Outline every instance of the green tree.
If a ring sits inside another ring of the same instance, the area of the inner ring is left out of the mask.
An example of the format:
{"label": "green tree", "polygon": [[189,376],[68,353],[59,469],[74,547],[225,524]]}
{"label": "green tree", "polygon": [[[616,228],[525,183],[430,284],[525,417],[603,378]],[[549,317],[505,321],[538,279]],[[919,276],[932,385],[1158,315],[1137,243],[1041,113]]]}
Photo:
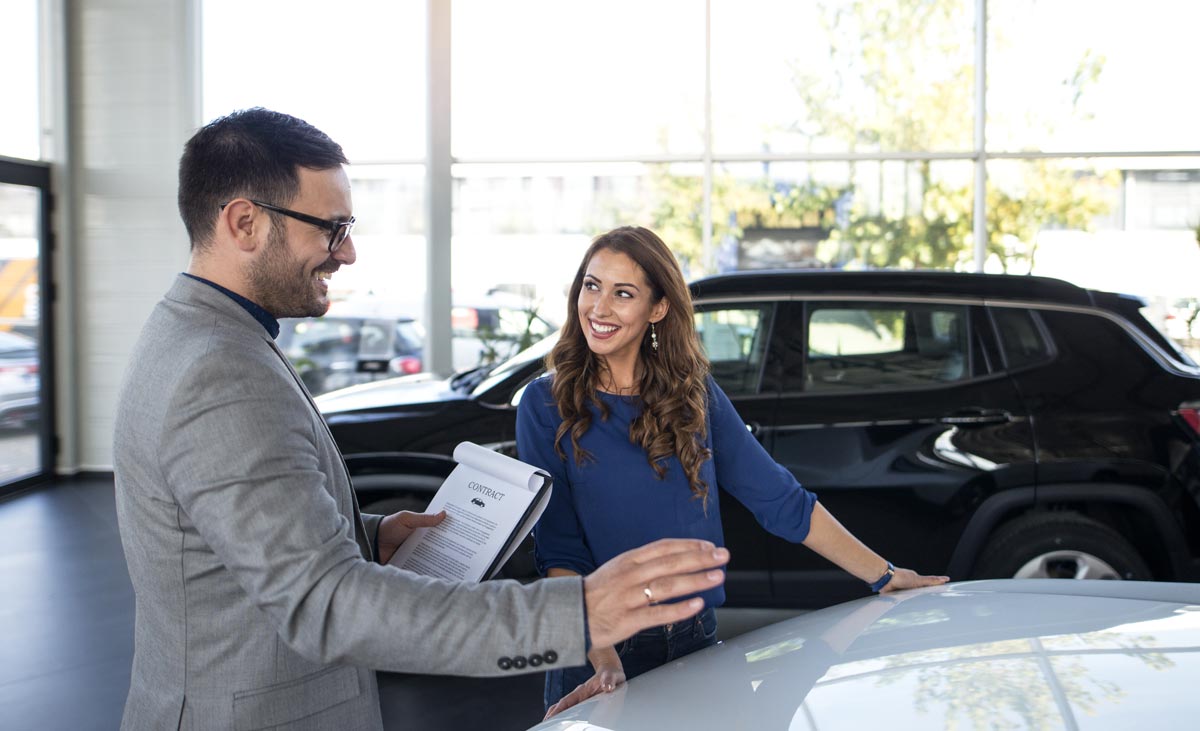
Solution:
{"label": "green tree", "polygon": [[[783,131],[802,138],[808,150],[842,149],[849,153],[969,150],[973,145],[974,73],[972,4],[954,0],[826,0],[818,15],[831,52],[820,68],[794,67],[795,116]],[[818,257],[834,265],[916,268],[952,268],[970,265],[974,249],[972,184],[936,178],[934,161],[907,161],[898,207],[862,199],[861,173],[879,174],[881,163],[849,163],[848,183],[831,186],[814,177],[797,181],[748,180],[721,173],[713,182],[713,241],[740,236],[746,226],[819,226],[830,230],[830,237],[818,247]],[[1037,233],[1046,226],[1088,230],[1094,219],[1110,210],[1102,190],[1115,182],[1111,178],[1050,159],[1009,164],[1003,180],[990,175],[987,193],[986,253],[996,256],[1004,268],[1033,265]],[[653,221],[688,263],[701,264],[702,192],[699,178],[674,176],[663,166],[652,175]],[[1081,101],[1102,73],[1105,58],[1089,51],[1063,79],[1065,107],[1026,123],[1052,128],[1055,114],[1087,115]],[[840,217],[835,213],[839,200],[849,205]]]}

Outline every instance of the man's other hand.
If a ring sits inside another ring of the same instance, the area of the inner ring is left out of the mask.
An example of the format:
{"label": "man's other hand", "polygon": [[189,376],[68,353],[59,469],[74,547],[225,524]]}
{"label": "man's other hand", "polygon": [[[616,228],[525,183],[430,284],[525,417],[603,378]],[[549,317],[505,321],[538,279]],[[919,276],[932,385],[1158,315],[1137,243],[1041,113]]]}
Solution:
{"label": "man's other hand", "polygon": [[445,519],[446,515],[444,510],[436,514],[418,513],[407,511],[400,511],[384,517],[381,522],[378,531],[379,562],[383,564],[387,563],[398,548],[412,533],[416,528],[437,526]]}
{"label": "man's other hand", "polygon": [[597,646],[613,645],[644,629],[681,621],[698,613],[704,606],[702,599],[696,598],[676,603],[661,603],[667,600],[704,591],[719,585],[724,581],[724,571],[719,568],[729,561],[729,551],[706,541],[691,539],[663,539],[616,556],[584,579],[585,602],[592,645]]}

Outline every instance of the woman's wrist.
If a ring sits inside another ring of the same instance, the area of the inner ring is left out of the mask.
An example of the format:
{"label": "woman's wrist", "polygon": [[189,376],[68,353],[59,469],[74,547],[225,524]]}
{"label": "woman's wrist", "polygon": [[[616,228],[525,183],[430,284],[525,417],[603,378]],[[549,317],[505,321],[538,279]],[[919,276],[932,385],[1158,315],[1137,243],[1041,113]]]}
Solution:
{"label": "woman's wrist", "polygon": [[614,646],[593,647],[587,654],[587,658],[597,672],[604,668],[613,669],[621,669],[622,667],[619,656]]}
{"label": "woman's wrist", "polygon": [[891,581],[895,573],[895,569],[893,565],[890,561],[886,561],[886,569],[878,579],[873,582],[868,582],[870,588],[873,593],[878,593]]}

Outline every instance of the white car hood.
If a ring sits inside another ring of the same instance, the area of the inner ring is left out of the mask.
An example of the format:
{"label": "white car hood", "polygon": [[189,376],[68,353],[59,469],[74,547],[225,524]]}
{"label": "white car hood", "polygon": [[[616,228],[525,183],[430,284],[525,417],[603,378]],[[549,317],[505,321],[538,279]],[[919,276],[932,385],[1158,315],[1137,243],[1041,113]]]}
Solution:
{"label": "white car hood", "polygon": [[738,637],[643,675],[613,692],[582,703],[536,728],[557,730],[728,729],[830,731],[837,729],[1120,729],[1197,728],[1200,719],[1200,585],[1040,580],[971,582],[860,600],[797,617]]}
{"label": "white car hood", "polygon": [[367,383],[337,390],[318,396],[314,400],[321,412],[327,416],[343,412],[438,402],[465,398],[462,394],[452,390],[447,379],[439,379],[429,374],[418,374]]}

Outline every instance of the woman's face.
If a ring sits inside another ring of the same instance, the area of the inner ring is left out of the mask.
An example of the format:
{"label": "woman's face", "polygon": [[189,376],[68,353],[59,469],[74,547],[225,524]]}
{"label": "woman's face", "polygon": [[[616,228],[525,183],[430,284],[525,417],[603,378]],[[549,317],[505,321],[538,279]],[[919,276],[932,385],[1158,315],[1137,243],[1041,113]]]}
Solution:
{"label": "woman's face", "polygon": [[589,347],[593,353],[604,358],[622,360],[628,358],[636,360],[641,342],[650,323],[660,321],[665,315],[669,306],[665,297],[655,302],[653,292],[644,272],[633,259],[622,253],[602,248],[594,254],[587,265],[577,304],[580,323]]}

